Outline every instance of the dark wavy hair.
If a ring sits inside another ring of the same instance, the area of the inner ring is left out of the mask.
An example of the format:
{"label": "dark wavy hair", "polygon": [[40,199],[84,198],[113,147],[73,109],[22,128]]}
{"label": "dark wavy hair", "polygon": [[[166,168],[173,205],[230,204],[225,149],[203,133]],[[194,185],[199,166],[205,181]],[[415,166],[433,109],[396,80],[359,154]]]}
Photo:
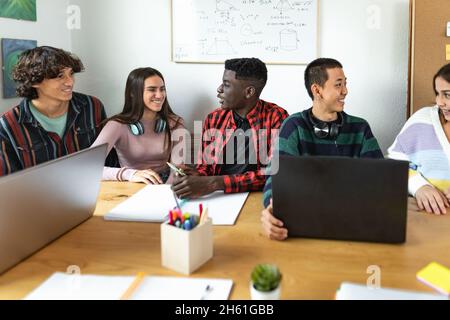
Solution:
{"label": "dark wavy hair", "polygon": [[[130,72],[130,73],[127,79],[125,91],[125,103],[122,112],[111,117],[104,121],[106,122],[113,120],[125,124],[132,124],[138,122],[142,117],[146,107],[143,98],[145,80],[150,77],[157,76],[161,78],[165,84],[164,76],[157,70],[153,68],[148,67],[144,68],[138,68]],[[161,109],[157,114],[157,117],[166,121],[166,134],[168,138],[167,141],[171,147],[171,129],[177,126],[177,124],[181,121],[179,116],[174,113],[170,106],[166,95],[165,100]],[[169,120],[175,121],[175,123],[172,127]]]}
{"label": "dark wavy hair", "polygon": [[80,59],[73,54],[64,50],[48,46],[40,46],[23,52],[19,57],[18,61],[13,70],[12,76],[17,85],[16,94],[20,97],[31,99],[37,99],[38,95],[37,90],[32,86],[40,83],[45,79],[51,79],[56,78],[63,68],[72,68],[73,72],[76,73],[83,71],[84,67]]}
{"label": "dark wavy hair", "polygon": [[447,82],[450,83],[450,63],[449,63],[440,68],[440,69],[435,75],[433,79],[433,88],[436,95],[438,95],[438,91],[437,93],[436,88],[435,82],[438,77],[442,78],[443,79]]}

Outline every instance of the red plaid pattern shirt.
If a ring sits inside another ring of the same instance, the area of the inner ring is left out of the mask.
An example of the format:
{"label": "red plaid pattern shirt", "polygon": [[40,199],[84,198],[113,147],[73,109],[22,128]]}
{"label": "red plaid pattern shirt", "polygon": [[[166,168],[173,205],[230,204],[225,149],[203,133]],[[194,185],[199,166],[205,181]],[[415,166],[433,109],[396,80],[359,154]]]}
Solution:
{"label": "red plaid pattern shirt", "polygon": [[[267,177],[262,170],[267,166],[270,159],[273,148],[273,144],[278,136],[278,132],[284,119],[288,117],[287,111],[275,104],[261,100],[259,100],[256,105],[246,116],[251,128],[251,137],[257,162],[257,171],[249,171],[242,174],[230,175],[224,175],[225,193],[233,193],[251,191],[259,191],[263,189]],[[197,165],[197,170],[201,175],[214,176],[221,175],[221,171],[224,157],[224,148],[237,127],[234,120],[233,111],[220,108],[208,114],[204,122],[202,132],[202,147],[198,154]]]}

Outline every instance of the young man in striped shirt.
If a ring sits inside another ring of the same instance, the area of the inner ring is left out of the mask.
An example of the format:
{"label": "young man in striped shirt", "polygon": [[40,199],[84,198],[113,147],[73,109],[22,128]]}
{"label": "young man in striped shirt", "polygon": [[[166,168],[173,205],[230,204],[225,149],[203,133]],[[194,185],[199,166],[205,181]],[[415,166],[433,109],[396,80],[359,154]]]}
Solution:
{"label": "young man in striped shirt", "polygon": [[229,193],[262,190],[266,179],[265,168],[268,164],[272,150],[272,142],[277,135],[283,121],[289,115],[284,109],[272,103],[264,101],[259,98],[267,80],[267,68],[261,60],[254,58],[242,58],[226,60],[222,83],[217,90],[221,108],[217,109],[208,115],[204,121],[202,133],[202,144],[195,173],[176,179],[172,188],[180,198],[195,198],[219,190]]}
{"label": "young man in striped shirt", "polygon": [[46,46],[42,46],[24,52],[20,57],[13,71],[13,77],[17,84],[17,94],[24,99],[16,106],[3,114],[0,118],[0,175],[5,175],[34,166],[89,147],[95,140],[100,130],[100,123],[107,117],[102,104],[97,98],[73,92],[74,80],[74,74],[83,70],[83,64],[77,57],[61,49]]}
{"label": "young man in striped shirt", "polygon": [[[347,93],[346,80],[342,65],[334,59],[320,58],[310,63],[305,70],[305,85],[309,95],[313,101],[313,107],[292,115],[284,122],[279,135],[279,155],[304,156],[338,156],[358,158],[384,158],[376,139],[373,135],[369,125],[364,119],[352,116],[343,111]],[[269,177],[264,188],[264,209],[261,216],[263,234],[271,239],[282,240],[288,238],[288,230],[283,227],[283,222],[274,217],[271,200],[272,194],[271,177]]]}

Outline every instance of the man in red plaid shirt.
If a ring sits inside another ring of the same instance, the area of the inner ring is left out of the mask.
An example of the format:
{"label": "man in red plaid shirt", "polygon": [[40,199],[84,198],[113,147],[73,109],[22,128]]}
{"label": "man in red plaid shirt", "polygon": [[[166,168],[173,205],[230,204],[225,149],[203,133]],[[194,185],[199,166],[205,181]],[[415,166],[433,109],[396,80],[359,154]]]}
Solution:
{"label": "man in red plaid shirt", "polygon": [[261,100],[260,95],[267,81],[267,68],[261,60],[254,58],[227,59],[225,66],[222,83],[217,90],[221,107],[210,113],[204,121],[202,133],[202,146],[197,161],[196,172],[188,171],[188,175],[176,178],[172,188],[179,198],[196,198],[221,189],[226,193],[231,193],[262,190],[266,180],[265,168],[269,163],[273,147],[283,120],[289,115],[284,109],[272,103]]}

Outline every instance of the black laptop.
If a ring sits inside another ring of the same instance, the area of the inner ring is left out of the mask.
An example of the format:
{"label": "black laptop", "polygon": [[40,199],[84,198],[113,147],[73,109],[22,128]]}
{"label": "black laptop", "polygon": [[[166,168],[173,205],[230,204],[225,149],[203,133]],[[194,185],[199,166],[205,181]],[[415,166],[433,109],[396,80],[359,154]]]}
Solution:
{"label": "black laptop", "polygon": [[274,215],[283,221],[288,231],[289,237],[300,237],[390,243],[403,243],[406,239],[407,205],[408,191],[408,162],[384,159],[358,159],[354,158],[309,156],[299,157],[279,156],[279,172],[272,177],[273,203]]}

